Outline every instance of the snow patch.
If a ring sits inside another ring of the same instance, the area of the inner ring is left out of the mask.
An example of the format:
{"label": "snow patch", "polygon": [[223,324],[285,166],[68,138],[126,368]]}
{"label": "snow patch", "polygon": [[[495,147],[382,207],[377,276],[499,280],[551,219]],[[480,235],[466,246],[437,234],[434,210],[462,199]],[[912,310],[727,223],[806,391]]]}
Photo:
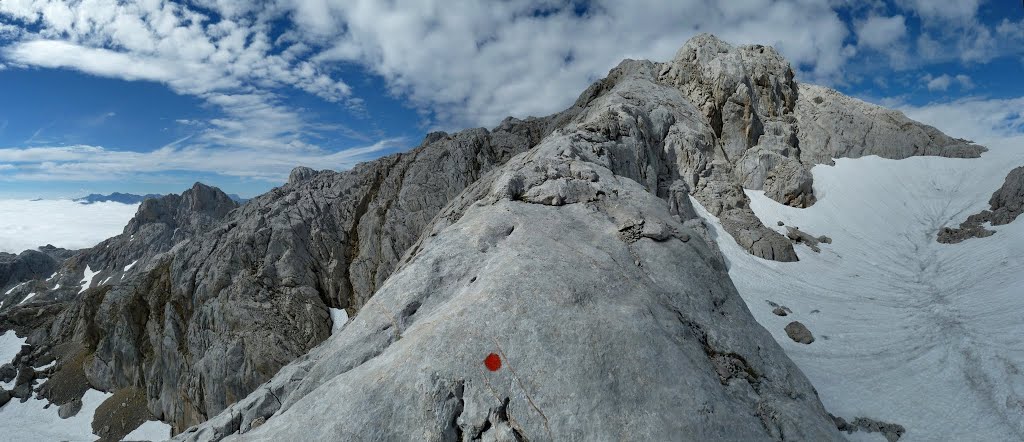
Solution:
{"label": "snow patch", "polygon": [[[22,347],[26,342],[27,338],[19,338],[13,330],[9,330],[0,336],[0,365],[11,363],[20,351]],[[0,388],[7,390],[11,390],[15,387],[14,383],[16,379],[13,379],[9,382],[0,382]]]}
{"label": "snow patch", "polygon": [[13,330],[8,330],[2,335],[0,335],[0,365],[13,362],[14,358],[20,352],[22,345],[26,343],[26,338],[19,338]]}
{"label": "snow patch", "polygon": [[[695,202],[695,208],[717,230],[717,242],[728,262],[730,276],[756,319],[769,331],[813,384],[828,412],[846,419],[865,417],[903,425],[907,430],[901,442],[944,440],[1024,440],[1024,306],[1024,219],[994,228],[996,235],[951,245],[937,243],[936,233],[942,226],[953,226],[987,206],[989,196],[1000,187],[1009,170],[1024,163],[1024,150],[992,147],[981,159],[918,157],[895,161],[872,157],[836,160],[835,166],[817,166],[812,170],[818,202],[807,210],[789,207],[768,199],[761,191],[748,191],[752,208],[765,225],[782,232],[779,220],[813,235],[827,235],[834,240],[817,253],[802,245],[795,245],[800,262],[783,263],[759,259],[742,250],[714,218]],[[783,330],[790,321],[802,321],[817,339],[810,345],[794,343]],[[774,316],[766,299],[790,308],[794,312],[786,317]],[[856,440],[880,440],[878,435],[854,434]]]}
{"label": "snow patch", "polygon": [[338,333],[344,326],[348,322],[349,318],[346,310],[342,309],[338,309],[330,308],[330,314],[332,321],[332,335]]}
{"label": "snow patch", "polygon": [[134,430],[123,438],[123,440],[130,441],[165,441],[170,439],[171,435],[171,425],[158,421],[147,421]]}
{"label": "snow patch", "polygon": [[138,261],[139,260],[136,260],[124,267],[123,272],[126,272],[132,268]]}
{"label": "snow patch", "polygon": [[88,289],[92,284],[94,277],[100,272],[95,272],[91,270],[88,264],[84,271],[84,275],[82,280],[80,283],[82,286],[79,293],[81,293]]}
{"label": "snow patch", "polygon": [[24,303],[36,295],[38,293],[33,292],[29,294],[28,294],[23,300],[19,302],[19,305]]}
{"label": "snow patch", "polygon": [[10,294],[15,290],[19,288],[25,284],[27,282],[23,282],[16,285],[10,289],[5,292],[5,295],[9,295]]}
{"label": "snow patch", "polygon": [[78,414],[67,419],[61,419],[58,414],[58,406],[54,405],[44,408],[50,402],[46,400],[33,398],[23,403],[16,398],[0,409],[0,422],[3,422],[3,439],[13,441],[54,441],[58,440],[75,441],[91,441],[97,438],[92,431],[92,421],[96,410],[103,401],[113,395],[89,389],[82,398],[83,405]]}

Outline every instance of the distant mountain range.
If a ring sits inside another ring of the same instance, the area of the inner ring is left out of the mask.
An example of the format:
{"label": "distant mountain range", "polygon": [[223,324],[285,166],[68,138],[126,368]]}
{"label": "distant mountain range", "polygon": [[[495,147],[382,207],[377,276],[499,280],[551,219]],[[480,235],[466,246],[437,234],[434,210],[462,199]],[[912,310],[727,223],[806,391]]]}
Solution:
{"label": "distant mountain range", "polygon": [[97,194],[93,194],[73,200],[83,204],[90,204],[100,202],[116,202],[126,204],[137,204],[142,202],[143,200],[151,198],[158,198],[164,195],[159,194],[151,194],[141,195],[126,193],[115,192],[107,195]]}
{"label": "distant mountain range", "polygon": [[[144,200],[152,198],[159,198],[165,195],[157,194],[149,194],[141,195],[126,193],[115,192],[107,195],[97,194],[93,194],[73,200],[82,204],[90,204],[100,202],[116,202],[126,204],[136,204],[140,203]],[[236,194],[228,194],[229,197],[238,204],[243,204],[249,200],[248,198],[243,198]]]}

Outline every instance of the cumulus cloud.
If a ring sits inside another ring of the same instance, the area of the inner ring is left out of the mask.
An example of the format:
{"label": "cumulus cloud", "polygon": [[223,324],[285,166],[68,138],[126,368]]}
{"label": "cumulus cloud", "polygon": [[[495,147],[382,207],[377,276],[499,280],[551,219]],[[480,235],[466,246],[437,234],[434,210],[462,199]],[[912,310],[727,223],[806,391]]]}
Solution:
{"label": "cumulus cloud", "polygon": [[958,84],[961,89],[966,90],[972,89],[975,86],[972,80],[968,75],[962,74],[952,76],[945,74],[936,77],[928,74],[921,78],[929,91],[947,91],[953,84]]}
{"label": "cumulus cloud", "polygon": [[0,252],[16,253],[48,244],[71,249],[90,248],[105,239],[121,233],[124,227],[135,213],[139,205],[132,205],[108,202],[84,205],[68,200],[49,200],[37,201],[15,200],[0,200]]}
{"label": "cumulus cloud", "polygon": [[857,27],[857,35],[860,44],[873,49],[886,49],[906,36],[907,30],[905,20],[902,14],[890,17],[872,16],[860,23]]}
{"label": "cumulus cloud", "polygon": [[608,1],[590,2],[585,10],[563,3],[520,0],[484,4],[476,1],[426,2],[400,2],[311,0],[287,2],[298,28],[308,31],[306,43],[331,42],[314,59],[322,63],[347,62],[360,64],[387,79],[394,92],[408,96],[415,105],[433,112],[438,121],[452,125],[492,125],[505,116],[546,115],[570,104],[577,94],[624,58],[670,60],[680,45],[697,32],[710,31],[733,43],[760,43],[776,45],[796,66],[804,78],[827,81],[837,79],[850,52],[843,49],[849,30],[826,3],[802,0],[723,2],[705,0],[616,2]]}
{"label": "cumulus cloud", "polygon": [[977,13],[981,0],[966,0],[946,1],[924,0],[897,0],[896,4],[905,9],[912,11],[925,19],[931,19],[951,21],[967,21],[973,19]]}
{"label": "cumulus cloud", "polygon": [[[19,66],[74,69],[88,74],[131,81],[144,80],[163,83],[179,94],[197,96],[222,109],[227,116],[212,122],[212,127],[229,126],[233,129],[210,138],[199,137],[195,140],[258,148],[273,145],[287,148],[306,135],[309,127],[296,110],[282,106],[274,88],[296,88],[330,102],[344,103],[351,97],[351,89],[343,80],[334,78],[309,61],[296,58],[292,52],[275,47],[270,38],[271,7],[261,16],[212,18],[181,4],[167,1],[132,2],[128,3],[94,0],[71,3],[47,0],[25,0],[16,2],[0,2],[0,17],[10,17],[32,25],[23,28],[13,43],[0,50],[0,55],[10,63]],[[0,28],[2,36],[9,25]],[[244,132],[252,136],[236,136]],[[25,30],[39,28],[34,33]],[[283,129],[285,122],[292,125]]]}
{"label": "cumulus cloud", "polygon": [[932,91],[943,91],[947,90],[952,83],[953,78],[946,74],[936,77],[932,77],[928,74],[925,78],[927,88]]}

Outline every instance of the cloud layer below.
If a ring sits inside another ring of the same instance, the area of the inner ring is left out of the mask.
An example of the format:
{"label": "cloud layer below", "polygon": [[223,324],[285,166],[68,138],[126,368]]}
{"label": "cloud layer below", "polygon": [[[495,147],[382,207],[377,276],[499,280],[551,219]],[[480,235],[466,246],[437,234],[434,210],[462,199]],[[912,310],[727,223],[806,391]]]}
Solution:
{"label": "cloud layer below", "polygon": [[0,200],[0,252],[17,253],[49,244],[59,247],[74,249],[91,247],[108,238],[121,233],[128,222],[134,215],[139,206],[111,202],[88,204],[81,204],[68,200],[44,200],[38,201],[16,200]]}

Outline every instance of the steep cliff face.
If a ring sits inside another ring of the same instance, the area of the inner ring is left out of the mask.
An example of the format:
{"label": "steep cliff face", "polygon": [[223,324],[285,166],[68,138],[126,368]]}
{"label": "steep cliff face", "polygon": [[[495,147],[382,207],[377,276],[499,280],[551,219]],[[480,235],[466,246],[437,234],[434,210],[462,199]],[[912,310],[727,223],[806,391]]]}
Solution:
{"label": "steep cliff face", "polygon": [[[801,207],[814,203],[809,167],[837,155],[978,155],[983,149],[854,100],[795,84],[791,67],[773,49],[759,46],[735,48],[705,34],[686,44],[672,62],[626,61],[584,92],[570,109],[545,118],[508,119],[496,128],[430,134],[418,148],[338,172],[297,168],[286,184],[237,207],[222,193],[198,185],[183,196],[146,201],[123,234],[69,260],[53,279],[35,282],[46,292],[0,317],[0,325],[29,335],[39,357],[57,356],[56,382],[42,389],[54,402],[69,400],[87,384],[104,390],[143,391],[151,414],[181,431],[221,413],[217,419],[187,437],[213,439],[254,426],[243,415],[257,419],[321,397],[310,393],[336,383],[363,400],[328,406],[358,422],[391,418],[396,424],[365,437],[404,437],[484,433],[484,427],[533,435],[597,435],[613,427],[582,401],[560,403],[559,397],[603,398],[616,407],[639,410],[633,428],[656,439],[691,430],[704,435],[826,439],[836,436],[810,386],[738,301],[707,229],[690,205],[691,195],[718,217],[734,240],[753,255],[783,261],[797,259],[790,241],[754,217],[743,189],[761,189],[780,202]],[[479,387],[498,380],[479,376],[478,353],[494,339],[517,350],[545,392],[511,377],[493,404]],[[357,317],[346,337],[331,339],[331,307]],[[275,394],[257,393],[234,411],[225,411],[298,358],[271,382]],[[591,366],[561,373],[559,353],[586,359]],[[486,339],[456,333],[494,323],[503,332]],[[666,402],[695,417],[676,421],[652,407]],[[298,427],[300,420],[281,420],[264,433],[275,438]],[[883,144],[905,133],[918,137],[890,153]],[[627,379],[642,379],[653,391],[625,394]],[[597,356],[572,353],[585,336]],[[565,330],[564,319],[580,313],[575,330]],[[385,387],[369,385],[385,377],[393,381]],[[594,379],[575,388],[568,379]],[[438,375],[424,381],[421,371]]]}

